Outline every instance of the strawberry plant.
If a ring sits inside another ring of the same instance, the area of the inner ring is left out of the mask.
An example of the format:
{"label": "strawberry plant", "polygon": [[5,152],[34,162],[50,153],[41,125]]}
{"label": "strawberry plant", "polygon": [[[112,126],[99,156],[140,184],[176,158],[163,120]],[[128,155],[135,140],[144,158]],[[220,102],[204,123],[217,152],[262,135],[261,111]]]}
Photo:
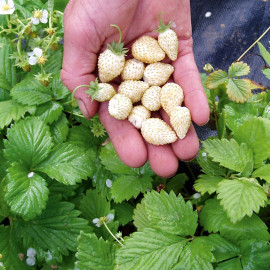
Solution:
{"label": "strawberry plant", "polygon": [[[0,269],[12,270],[23,269],[103,270],[116,269],[193,269],[200,270],[215,269],[258,270],[270,268],[269,200],[270,194],[270,91],[248,79],[250,67],[240,59],[229,66],[228,71],[216,70],[208,64],[202,77],[211,110],[211,117],[218,135],[203,141],[197,159],[185,165],[192,171],[182,171],[170,178],[162,178],[154,174],[148,162],[141,168],[131,168],[123,164],[117,155],[104,128],[96,116],[89,120],[84,119],[75,100],[60,80],[60,74],[63,51],[63,13],[55,8],[53,0],[45,1],[9,0],[0,3],[0,172]],[[141,92],[132,96],[134,87],[130,80],[141,80],[145,70],[164,58],[166,50],[160,45],[169,41],[173,46],[173,34],[160,18],[160,41],[147,37],[137,40],[133,49],[138,59],[124,62],[117,57],[125,54],[120,32],[119,42],[109,46],[105,54],[117,53],[113,57],[122,64],[122,84],[117,95],[113,86],[105,82],[91,82],[86,91],[90,98],[100,101],[111,100],[109,110],[116,115],[124,113],[134,125],[153,140],[169,142],[176,140],[177,136],[167,124],[158,118],[150,118],[150,111],[157,111],[162,106],[170,116],[172,125],[179,137],[189,128],[190,114],[182,105],[183,97],[181,87],[175,84],[155,85],[142,89],[146,82],[139,81]],[[270,80],[270,52],[261,43],[257,42],[261,56],[265,62],[262,72]],[[153,54],[145,44],[151,44],[159,51]],[[178,122],[180,114],[189,121]],[[251,90],[259,87],[263,91],[255,93]],[[132,105],[141,99],[143,105]],[[165,131],[167,135],[160,135],[159,130]],[[104,89],[105,98],[101,95]],[[151,82],[151,76],[146,79]]]}

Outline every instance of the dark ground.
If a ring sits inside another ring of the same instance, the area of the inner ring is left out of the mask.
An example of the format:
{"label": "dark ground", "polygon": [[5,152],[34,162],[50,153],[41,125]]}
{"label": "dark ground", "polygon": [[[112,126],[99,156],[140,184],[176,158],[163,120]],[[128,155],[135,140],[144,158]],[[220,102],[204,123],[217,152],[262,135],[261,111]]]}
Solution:
{"label": "dark ground", "polygon": [[[270,0],[191,0],[191,7],[194,47],[194,53],[198,68],[200,72],[204,72],[202,67],[207,63],[211,63],[215,69],[220,69],[227,70],[231,63],[232,63],[270,26]],[[251,71],[248,77],[249,78],[270,88],[270,83],[261,72],[264,62],[260,57],[252,55],[242,59],[251,66]],[[204,140],[209,136],[215,135],[215,132],[206,127],[196,127],[197,132],[200,139]],[[269,50],[270,30],[260,41]],[[247,54],[260,53],[256,44]],[[211,16],[207,17],[206,14],[211,12]]]}
{"label": "dark ground", "polygon": [[[231,63],[237,59],[270,25],[270,0],[191,0],[191,7],[195,60],[201,73],[205,63],[211,63],[215,69],[227,69]],[[249,56],[244,59],[251,67],[251,72],[249,78],[270,87],[270,82],[261,73],[261,69],[264,64],[260,57],[254,56]],[[262,38],[261,42],[265,47],[269,49],[270,31]],[[257,45],[248,53],[259,53]],[[205,17],[206,12],[211,12],[211,17]]]}

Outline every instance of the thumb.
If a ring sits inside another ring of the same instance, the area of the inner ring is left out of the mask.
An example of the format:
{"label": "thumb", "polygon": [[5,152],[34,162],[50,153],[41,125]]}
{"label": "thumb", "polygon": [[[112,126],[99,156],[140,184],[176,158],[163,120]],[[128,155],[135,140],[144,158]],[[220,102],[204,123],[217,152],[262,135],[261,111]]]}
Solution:
{"label": "thumb", "polygon": [[[92,39],[95,39],[95,30],[91,23],[87,24],[85,20],[83,20],[83,16],[80,12],[80,16],[78,16],[78,10],[71,5],[75,5],[76,1],[71,1],[67,7],[64,14],[64,27],[65,31],[64,36],[64,51],[63,64],[61,72],[61,79],[65,86],[72,92],[80,85],[89,85],[90,81],[94,81],[95,77],[93,73],[96,67],[97,57],[96,53],[92,51],[91,44]],[[86,88],[81,88],[75,93],[74,97],[78,100],[78,104],[83,114],[86,118],[93,117],[96,113],[98,108],[98,104],[96,101],[92,101],[85,92]],[[74,14],[75,10],[77,14]],[[83,29],[87,29],[87,32]]]}

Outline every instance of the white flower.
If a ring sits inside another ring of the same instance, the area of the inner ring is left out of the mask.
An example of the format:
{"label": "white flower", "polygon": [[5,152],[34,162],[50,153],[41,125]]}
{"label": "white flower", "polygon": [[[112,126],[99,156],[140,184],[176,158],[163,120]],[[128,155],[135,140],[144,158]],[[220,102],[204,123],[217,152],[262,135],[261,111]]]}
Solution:
{"label": "white flower", "polygon": [[98,227],[100,227],[102,224],[99,218],[96,218],[91,221]]}
{"label": "white flower", "polygon": [[207,155],[206,151],[205,153],[204,151],[202,154],[203,157],[206,157]]}
{"label": "white flower", "polygon": [[27,265],[32,266],[34,266],[36,261],[35,257],[28,257],[26,260]]}
{"label": "white flower", "polygon": [[209,11],[205,13],[205,17],[207,18],[211,16],[213,14]]}
{"label": "white flower", "polygon": [[38,62],[40,64],[44,64],[46,60],[44,56],[42,55],[43,53],[42,49],[38,48],[34,48],[33,52],[28,52],[27,54],[30,56],[28,62],[30,65],[34,65]]}
{"label": "white flower", "polygon": [[198,199],[202,196],[201,195],[200,193],[197,193],[193,194],[193,196],[194,199]]}
{"label": "white flower", "polygon": [[34,176],[34,172],[30,172],[29,174],[28,172],[28,178],[32,178]]}
{"label": "white flower", "polygon": [[109,214],[105,217],[97,218],[96,218],[91,221],[98,227],[100,227],[103,223],[107,223],[106,224],[110,222],[114,219],[114,215],[111,213]]}
{"label": "white flower", "polygon": [[0,14],[3,15],[8,14],[12,14],[14,12],[15,8],[13,0],[0,0]]}
{"label": "white flower", "polygon": [[48,11],[46,10],[35,10],[32,19],[31,17],[31,22],[36,25],[40,23],[39,22],[43,23],[47,23],[48,19]]}
{"label": "white flower", "polygon": [[112,186],[112,180],[108,179],[106,181],[106,186],[109,188],[113,187]]}
{"label": "white flower", "polygon": [[27,256],[30,257],[35,257],[36,255],[36,250],[33,248],[28,248],[27,252]]}

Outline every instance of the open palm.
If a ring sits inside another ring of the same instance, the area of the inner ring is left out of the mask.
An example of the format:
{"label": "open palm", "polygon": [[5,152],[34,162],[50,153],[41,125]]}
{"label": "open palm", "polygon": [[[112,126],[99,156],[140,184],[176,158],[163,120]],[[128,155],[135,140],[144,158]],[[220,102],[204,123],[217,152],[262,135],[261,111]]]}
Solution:
{"label": "open palm", "polygon": [[[209,107],[200,81],[200,77],[193,57],[192,46],[190,8],[189,1],[183,0],[156,1],[150,0],[113,0],[71,0],[66,9],[64,19],[64,54],[63,67],[61,75],[64,84],[72,91],[79,85],[86,84],[95,79],[98,53],[106,48],[106,44],[118,39],[118,32],[116,28],[110,27],[110,24],[116,24],[121,28],[126,48],[142,35],[149,35],[157,37],[158,33],[153,32],[158,23],[158,14],[162,11],[162,18],[165,23],[173,20],[179,41],[179,48],[178,59],[172,63],[175,69],[173,76],[174,81],[183,88],[185,96],[185,104],[191,111],[192,120],[199,125],[205,124],[209,117]],[[140,133],[128,120],[120,121],[115,119],[108,114],[108,102],[100,103],[93,101],[84,93],[85,89],[82,88],[76,92],[75,96],[82,112],[87,119],[98,113],[101,121],[108,133],[117,153],[123,162],[129,166],[134,167],[142,166],[148,159],[152,168],[157,174],[165,178],[172,175],[178,170],[178,157],[182,160],[189,160],[195,157],[199,147],[198,139],[193,126],[189,130],[185,139],[177,141],[171,145],[157,146],[151,145],[145,142]],[[168,115],[163,111],[156,117],[162,117],[165,121],[169,121]]]}

